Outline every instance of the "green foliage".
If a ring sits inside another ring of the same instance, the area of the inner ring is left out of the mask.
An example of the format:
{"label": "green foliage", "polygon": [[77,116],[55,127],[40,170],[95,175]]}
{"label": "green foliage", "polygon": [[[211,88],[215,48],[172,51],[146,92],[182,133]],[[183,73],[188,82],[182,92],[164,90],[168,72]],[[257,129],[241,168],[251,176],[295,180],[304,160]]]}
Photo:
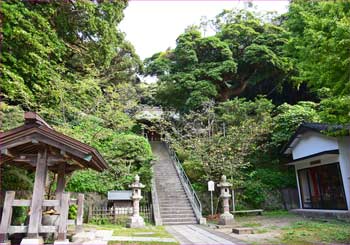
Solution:
{"label": "green foliage", "polygon": [[70,219],[75,220],[77,217],[78,206],[75,204],[69,206],[68,219]]}
{"label": "green foliage", "polygon": [[300,102],[295,105],[283,104],[277,108],[277,115],[274,119],[274,127],[272,137],[271,144],[278,148],[288,141],[288,140],[293,134],[299,125],[303,122],[319,122],[320,118],[317,109],[317,104],[312,102]]}
{"label": "green foliage", "polygon": [[207,180],[219,180],[222,174],[226,174],[235,187],[241,187],[244,183],[247,173],[252,167],[250,160],[251,153],[265,148],[266,140],[272,128],[272,122],[271,113],[273,106],[269,100],[262,98],[251,101],[236,98],[234,100],[221,103],[215,106],[209,104],[203,107],[201,111],[188,113],[183,117],[174,125],[173,138],[175,147],[180,154],[180,158],[184,161],[183,166],[191,180],[196,184],[206,185]]}
{"label": "green foliage", "polygon": [[333,124],[348,124],[350,121],[350,96],[341,96],[339,97],[334,97],[325,99],[320,102],[319,109],[320,113],[319,114],[322,121],[325,122]]}
{"label": "green foliage", "polygon": [[318,89],[324,87],[330,88],[333,92],[344,95],[348,94],[350,90],[349,79],[350,74],[349,67],[350,61],[349,56],[350,32],[348,27],[350,22],[350,3],[346,1],[293,1],[290,6],[288,13],[284,16],[284,25],[290,33],[291,37],[286,48],[287,51],[292,58],[295,64],[298,69],[298,73],[295,77],[297,84],[306,81],[311,88]]}
{"label": "green foliage", "polygon": [[4,26],[3,31],[2,54],[1,58],[2,66],[1,79],[2,77],[1,89],[5,95],[5,100],[21,104],[25,108],[36,108],[38,100],[47,104],[47,99],[54,101],[57,99],[52,88],[55,82],[61,81],[61,75],[65,70],[61,62],[66,48],[64,44],[50,24],[49,20],[40,13],[21,1],[2,1],[1,6]]}
{"label": "green foliage", "polygon": [[248,203],[248,205],[254,208],[261,208],[261,206],[265,200],[266,196],[266,191],[268,186],[265,185],[259,181],[253,180],[249,180],[245,182],[244,187],[244,192],[242,200],[239,201],[242,202]]}
{"label": "green foliage", "polygon": [[113,190],[115,186],[119,182],[115,183],[116,179],[110,178],[107,172],[105,172],[101,174],[96,172],[92,170],[80,170],[82,171],[77,171],[73,173],[71,178],[70,178],[66,188],[69,191],[84,193],[87,192],[97,192],[102,194],[106,194],[109,190]]}
{"label": "green foliage", "polygon": [[12,215],[13,219],[13,225],[20,225],[24,224],[26,219],[28,216],[28,207],[13,207],[13,211]]}
{"label": "green foliage", "polygon": [[131,44],[124,40],[124,35],[115,27],[123,18],[122,10],[127,6],[127,1],[51,1],[47,3],[37,3],[16,0],[0,2],[3,16],[3,32],[2,55],[1,89],[3,93],[3,100],[10,104],[20,104],[22,108],[33,110],[54,111],[59,120],[64,121],[73,114],[77,114],[81,111],[86,112],[87,108],[93,110],[102,103],[95,103],[104,97],[107,89],[115,90],[115,86],[120,83],[127,83],[136,81],[136,72],[142,70],[141,63]]}
{"label": "green foliage", "polygon": [[24,111],[18,106],[12,106],[8,105],[5,103],[0,103],[0,119],[1,117],[0,124],[0,131],[5,131],[19,126],[23,124],[24,121],[23,116]]}
{"label": "green foliage", "polygon": [[202,165],[201,161],[197,160],[187,160],[183,162],[183,167],[187,175],[192,182],[198,182],[204,175],[205,177],[205,172]]}
{"label": "green foliage", "polygon": [[119,133],[111,129],[103,127],[104,123],[101,119],[91,116],[80,118],[80,124],[70,128],[58,128],[62,132],[72,136],[98,149],[109,164],[109,169],[101,174],[90,170],[79,171],[74,173],[67,185],[68,189],[75,192],[98,192],[104,194],[109,190],[116,189],[127,189],[129,184],[133,181],[133,177],[138,173],[144,183],[149,191],[150,187],[151,174],[150,163],[152,159],[152,154],[150,146],[146,139],[140,136],[129,133]]}
{"label": "green foliage", "polygon": [[251,178],[254,180],[259,181],[263,184],[267,186],[269,186],[269,188],[276,189],[296,186],[295,172],[290,169],[292,171],[286,171],[282,172],[282,171],[278,169],[268,168],[260,168],[255,170],[253,174],[251,174]]}
{"label": "green foliage", "polygon": [[214,19],[204,25],[213,24],[216,28],[216,35],[203,38],[198,27],[189,27],[184,33],[179,36],[174,50],[168,50],[164,53],[158,53],[145,60],[146,67],[145,71],[147,75],[156,75],[161,79],[157,97],[161,104],[182,111],[200,108],[202,104],[212,100],[225,101],[244,92],[247,87],[254,87],[268,80],[276,86],[283,82],[282,78],[293,68],[289,58],[284,55],[283,46],[288,40],[287,35],[283,28],[271,22],[265,22],[258,16],[243,10],[223,11]]}

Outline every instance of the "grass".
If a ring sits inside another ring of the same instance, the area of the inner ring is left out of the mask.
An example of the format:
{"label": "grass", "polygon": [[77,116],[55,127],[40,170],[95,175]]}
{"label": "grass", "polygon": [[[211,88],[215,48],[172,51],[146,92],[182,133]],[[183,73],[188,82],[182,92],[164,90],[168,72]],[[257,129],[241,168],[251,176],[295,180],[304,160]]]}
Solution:
{"label": "grass", "polygon": [[301,244],[324,243],[350,243],[350,224],[344,222],[332,220],[327,221],[313,220],[305,220],[296,222],[289,226],[283,228],[282,231],[281,242],[288,244]]}
{"label": "grass", "polygon": [[285,210],[276,210],[274,211],[265,211],[263,212],[263,216],[274,218],[280,218],[295,217],[296,215]]}
{"label": "grass", "polygon": [[109,240],[108,245],[132,245],[130,244],[135,245],[179,245],[179,243],[162,242],[122,242],[114,241],[110,241]]}
{"label": "grass", "polygon": [[[100,225],[87,224],[84,228],[89,228],[101,230],[113,230],[113,236],[119,236],[142,237],[148,237],[169,238],[173,238],[165,229],[165,227],[161,226],[156,226],[148,225],[144,228],[127,228],[123,226],[119,225],[108,224]],[[111,245],[148,245],[178,245],[178,242],[139,242],[113,241],[109,241],[108,244]]]}
{"label": "grass", "polygon": [[262,216],[235,216],[235,219],[238,226],[247,227],[252,227],[254,230],[254,234],[238,237],[237,238],[248,244],[322,244],[335,244],[333,243],[342,244],[350,244],[350,223],[337,220],[327,219],[326,220],[308,219],[302,217],[285,211],[265,211]]}
{"label": "grass", "polygon": [[[84,226],[87,228],[90,228],[108,230],[113,230],[113,235],[116,236],[128,236],[151,237],[168,238],[172,238],[172,236],[167,232],[163,226],[154,226],[148,225],[144,228],[127,228],[123,226],[110,224],[99,225],[95,225],[89,224]],[[153,233],[151,234],[138,234],[140,233]]]}
{"label": "grass", "polygon": [[255,222],[249,222],[245,223],[242,223],[242,226],[247,227],[260,227],[261,225],[261,223]]}

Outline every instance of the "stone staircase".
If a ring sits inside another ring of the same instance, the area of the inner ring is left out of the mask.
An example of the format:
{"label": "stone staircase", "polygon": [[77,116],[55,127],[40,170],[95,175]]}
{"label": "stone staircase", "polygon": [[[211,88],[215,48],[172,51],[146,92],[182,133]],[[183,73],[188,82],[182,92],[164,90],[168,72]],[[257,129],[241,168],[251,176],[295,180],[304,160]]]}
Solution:
{"label": "stone staircase", "polygon": [[186,224],[196,224],[197,220],[195,214],[179,177],[176,169],[172,162],[171,158],[164,143],[159,141],[152,141],[151,144],[153,153],[156,158],[156,162],[153,167],[154,173],[154,177],[157,193],[161,220],[163,225]]}

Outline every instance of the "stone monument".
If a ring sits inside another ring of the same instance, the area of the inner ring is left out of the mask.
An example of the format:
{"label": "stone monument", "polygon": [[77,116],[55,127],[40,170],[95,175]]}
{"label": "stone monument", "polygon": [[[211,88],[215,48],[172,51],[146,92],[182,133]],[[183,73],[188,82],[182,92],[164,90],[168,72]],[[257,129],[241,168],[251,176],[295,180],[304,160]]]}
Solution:
{"label": "stone monument", "polygon": [[140,201],[142,198],[141,193],[141,189],[145,187],[141,182],[140,184],[140,178],[137,174],[135,177],[135,182],[128,186],[132,189],[132,196],[131,196],[133,203],[133,215],[130,217],[129,218],[127,225],[127,227],[132,228],[141,228],[145,227],[144,219],[139,215],[139,205]]}
{"label": "stone monument", "polygon": [[229,206],[229,198],[231,197],[230,190],[230,186],[231,188],[232,184],[228,183],[225,175],[222,175],[221,180],[221,182],[217,185],[220,189],[221,187],[221,192],[220,196],[222,199],[222,201],[224,213],[220,215],[219,225],[232,225],[234,220],[234,216],[230,213]]}

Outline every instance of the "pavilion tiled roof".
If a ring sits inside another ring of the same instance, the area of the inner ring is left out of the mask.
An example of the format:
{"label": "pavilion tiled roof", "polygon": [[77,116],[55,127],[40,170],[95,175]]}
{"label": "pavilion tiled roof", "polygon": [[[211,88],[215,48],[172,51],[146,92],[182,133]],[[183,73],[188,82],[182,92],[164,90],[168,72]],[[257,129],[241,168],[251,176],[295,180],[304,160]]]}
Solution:
{"label": "pavilion tiled roof", "polygon": [[[0,164],[7,163],[17,165],[21,167],[35,167],[29,165],[22,159],[23,161],[19,158],[21,154],[25,154],[26,156],[38,153],[38,147],[44,145],[50,148],[53,153],[60,157],[62,156],[70,163],[68,171],[73,171],[77,169],[90,168],[101,172],[109,167],[98,151],[94,148],[73,138],[56,131],[34,112],[25,112],[25,124],[19,127],[0,133],[0,148],[1,152],[0,159]],[[55,170],[57,166],[51,166],[51,170]],[[59,160],[57,160],[57,164],[60,164]]]}

